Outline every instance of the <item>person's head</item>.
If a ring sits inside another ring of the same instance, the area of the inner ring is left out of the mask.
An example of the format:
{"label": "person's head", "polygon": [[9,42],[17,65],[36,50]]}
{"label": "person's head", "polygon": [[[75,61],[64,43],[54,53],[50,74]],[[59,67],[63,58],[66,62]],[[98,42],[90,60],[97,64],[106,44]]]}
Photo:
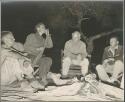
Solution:
{"label": "person's head", "polygon": [[13,46],[13,45],[15,41],[15,39],[12,32],[8,31],[2,31],[1,34],[1,44],[3,44],[9,47]]}
{"label": "person's head", "polygon": [[119,46],[118,45],[119,43],[118,38],[114,36],[115,37],[111,37],[110,40],[110,46],[113,47]]}
{"label": "person's head", "polygon": [[72,40],[75,41],[79,41],[81,36],[80,32],[78,31],[76,31],[72,33]]}
{"label": "person's head", "polygon": [[44,33],[45,33],[46,29],[45,25],[41,22],[37,24],[36,24],[35,28],[36,32],[37,32],[41,35],[40,36]]}

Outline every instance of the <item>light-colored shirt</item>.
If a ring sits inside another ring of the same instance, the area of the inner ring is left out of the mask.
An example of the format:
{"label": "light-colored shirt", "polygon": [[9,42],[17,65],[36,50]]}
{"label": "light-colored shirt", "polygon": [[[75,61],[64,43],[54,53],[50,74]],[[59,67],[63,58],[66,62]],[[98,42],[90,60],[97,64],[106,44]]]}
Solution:
{"label": "light-colored shirt", "polygon": [[16,50],[24,52],[24,45],[22,43],[18,42],[14,42],[13,48],[17,49]]}
{"label": "light-colored shirt", "polygon": [[82,57],[83,58],[87,57],[86,45],[83,41],[79,40],[78,42],[73,42],[73,40],[70,40],[65,43],[64,52],[64,57],[70,57],[72,59],[76,59],[76,57],[80,54]]}

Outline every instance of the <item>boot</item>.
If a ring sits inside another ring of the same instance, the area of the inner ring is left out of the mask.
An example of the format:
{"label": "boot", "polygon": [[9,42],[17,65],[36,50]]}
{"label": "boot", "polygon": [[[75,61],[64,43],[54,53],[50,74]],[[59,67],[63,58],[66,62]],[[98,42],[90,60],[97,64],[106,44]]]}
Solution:
{"label": "boot", "polygon": [[31,87],[30,83],[27,81],[25,80],[21,82],[21,89],[24,91],[31,92],[35,92],[36,90],[35,89]]}
{"label": "boot", "polygon": [[30,84],[33,88],[38,89],[45,89],[44,85],[40,84],[37,80],[33,80],[35,81],[30,82]]}

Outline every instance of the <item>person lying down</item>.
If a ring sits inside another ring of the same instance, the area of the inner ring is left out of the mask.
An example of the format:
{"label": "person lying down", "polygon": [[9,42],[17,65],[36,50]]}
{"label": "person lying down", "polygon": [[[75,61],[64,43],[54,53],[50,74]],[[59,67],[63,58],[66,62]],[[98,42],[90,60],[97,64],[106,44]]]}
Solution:
{"label": "person lying down", "polygon": [[41,92],[35,93],[37,97],[46,96],[60,97],[63,96],[72,96],[77,95],[88,96],[90,97],[94,95],[97,96],[104,97],[109,96],[111,97],[112,95],[112,98],[123,99],[124,97],[123,90],[116,88],[112,86],[107,85],[97,81],[96,79],[96,75],[94,74],[90,74],[88,75],[81,81],[74,79],[74,81],[72,80],[74,82],[73,84],[64,86],[56,87],[50,90],[48,89],[45,90],[47,91],[43,91]]}

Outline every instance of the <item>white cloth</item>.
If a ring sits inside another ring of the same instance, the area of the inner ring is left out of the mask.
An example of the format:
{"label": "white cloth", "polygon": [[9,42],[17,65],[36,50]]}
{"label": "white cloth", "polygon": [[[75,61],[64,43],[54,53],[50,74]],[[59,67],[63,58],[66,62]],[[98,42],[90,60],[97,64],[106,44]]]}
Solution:
{"label": "white cloth", "polygon": [[8,85],[17,80],[21,80],[23,79],[23,75],[25,74],[28,75],[32,75],[30,74],[34,71],[33,70],[30,65],[26,68],[23,66],[24,59],[22,59],[19,61],[18,57],[15,56],[17,55],[13,56],[15,55],[11,53],[13,52],[9,52],[9,50],[3,48],[1,51],[1,84],[4,85]]}
{"label": "white cloth", "polygon": [[8,57],[9,58],[6,58],[4,62],[1,66],[1,84],[4,85],[8,85],[17,80],[18,79],[22,79],[23,72],[22,71],[20,67],[20,65],[17,59],[12,58]]}

